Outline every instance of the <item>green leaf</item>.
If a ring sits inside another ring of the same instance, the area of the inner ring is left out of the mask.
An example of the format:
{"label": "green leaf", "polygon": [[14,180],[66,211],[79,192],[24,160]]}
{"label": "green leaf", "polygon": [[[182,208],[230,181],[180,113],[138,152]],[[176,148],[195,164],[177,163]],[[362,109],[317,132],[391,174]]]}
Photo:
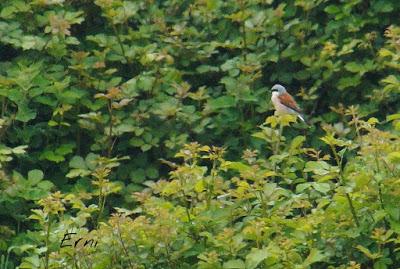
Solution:
{"label": "green leaf", "polygon": [[305,136],[296,136],[292,141],[290,146],[290,150],[292,151],[298,148],[303,144],[306,139],[305,140]]}
{"label": "green leaf", "polygon": [[400,151],[395,151],[397,152],[393,152],[389,153],[387,157],[390,162],[393,163],[400,163]]}
{"label": "green leaf", "polygon": [[139,183],[143,182],[146,178],[145,170],[140,168],[138,169],[134,169],[136,170],[131,171],[130,175],[131,181],[135,183]]}
{"label": "green leaf", "polygon": [[364,255],[373,260],[374,260],[382,256],[382,254],[376,253],[374,253],[370,252],[370,250],[361,245],[357,245],[356,248],[361,251]]}
{"label": "green leaf", "polygon": [[30,256],[23,259],[23,261],[19,267],[19,268],[24,269],[32,269],[39,268],[40,264],[40,260],[38,255],[32,255],[34,256]]}
{"label": "green leaf", "polygon": [[136,130],[135,126],[134,126],[130,124],[121,124],[117,126],[116,126],[114,130],[112,131],[114,132],[118,135],[120,135],[124,133],[128,133],[133,132]]}
{"label": "green leaf", "polygon": [[87,176],[91,174],[91,171],[86,169],[77,168],[75,169],[71,169],[66,175],[67,178],[84,177]]}
{"label": "green leaf", "polygon": [[304,265],[307,266],[308,266],[314,263],[322,261],[325,259],[325,255],[322,254],[322,252],[315,248],[312,248],[308,256],[304,262]]}
{"label": "green leaf", "polygon": [[383,257],[379,259],[374,263],[374,269],[383,269],[392,268],[392,266],[388,266],[393,264],[392,258],[387,257]]}
{"label": "green leaf", "polygon": [[48,123],[49,126],[52,127],[60,125],[59,124],[59,123],[53,120],[50,120]]}
{"label": "green leaf", "polygon": [[236,170],[240,172],[241,173],[246,172],[251,170],[251,167],[241,162],[225,162],[224,165],[225,168]]}
{"label": "green leaf", "polygon": [[135,137],[133,138],[132,138],[129,140],[129,144],[135,147],[139,147],[143,145],[144,143],[144,141],[142,139]]}
{"label": "green leaf", "polygon": [[298,184],[296,187],[296,193],[301,193],[305,190],[311,187],[312,184],[310,183],[300,183],[302,184]]}
{"label": "green leaf", "polygon": [[304,172],[312,172],[318,175],[325,175],[329,173],[330,171],[330,167],[331,167],[327,162],[323,161],[310,161],[306,163],[305,167]]}
{"label": "green leaf", "polygon": [[52,161],[58,163],[63,161],[66,159],[61,155],[56,154],[52,151],[50,150],[46,150],[40,155],[40,159],[46,159],[50,161]]}
{"label": "green leaf", "polygon": [[20,145],[22,146],[18,146],[12,149],[12,152],[17,155],[26,153],[26,149],[29,147],[26,145]]}
{"label": "green leaf", "polygon": [[334,5],[331,5],[327,6],[324,10],[326,13],[331,14],[335,14],[340,12],[340,8],[338,6]]}
{"label": "green leaf", "polygon": [[328,183],[320,183],[314,182],[312,186],[313,186],[314,189],[320,192],[325,194],[330,191],[331,187],[330,189],[330,184]]}
{"label": "green leaf", "polygon": [[393,6],[392,3],[384,1],[376,1],[372,6],[373,10],[377,12],[388,13],[386,12],[391,12],[393,10]]}
{"label": "green leaf", "polygon": [[148,167],[145,172],[147,177],[151,179],[156,179],[159,175],[158,170],[156,168],[152,167]]}
{"label": "green leaf", "polygon": [[155,78],[153,77],[145,76],[141,76],[138,81],[137,83],[138,87],[144,91],[150,91],[154,84]]}
{"label": "green leaf", "polygon": [[18,106],[18,111],[16,115],[15,119],[22,122],[27,122],[31,120],[36,118],[36,112],[28,107],[28,106],[22,104]]}
{"label": "green leaf", "polygon": [[94,170],[96,167],[97,160],[100,156],[98,154],[90,153],[86,156],[85,161],[86,165],[90,170]]}
{"label": "green leaf", "polygon": [[25,36],[23,36],[21,40],[21,46],[23,50],[36,49],[40,50],[45,46],[46,42],[41,38],[37,36],[27,35]]}
{"label": "green leaf", "polygon": [[70,160],[69,165],[69,167],[74,168],[83,169],[87,169],[86,163],[84,159],[80,156],[75,156]]}
{"label": "green leaf", "polygon": [[385,205],[385,209],[384,209],[387,214],[389,214],[392,219],[398,222],[399,220],[400,222],[400,210],[396,204],[388,203],[386,204]]}
{"label": "green leaf", "polygon": [[64,156],[73,152],[73,150],[75,147],[75,145],[73,144],[62,144],[60,147],[56,148],[55,153],[56,154]]}
{"label": "green leaf", "polygon": [[356,73],[360,72],[363,68],[362,65],[357,64],[356,62],[350,62],[345,65],[345,69],[351,72]]}
{"label": "green leaf", "polygon": [[368,119],[367,123],[373,125],[377,124],[378,122],[379,124],[379,120],[377,118],[373,117],[372,117]]}
{"label": "green leaf", "polygon": [[196,182],[194,186],[194,190],[198,193],[200,193],[204,191],[205,189],[205,182],[204,180],[200,180]]}
{"label": "green leaf", "polygon": [[143,152],[145,152],[151,149],[152,147],[152,145],[150,144],[145,144],[140,147]]}
{"label": "green leaf", "polygon": [[234,260],[230,260],[224,263],[223,266],[224,269],[245,269],[246,267],[245,263],[241,260],[240,259],[236,259]]}
{"label": "green leaf", "polygon": [[229,108],[235,106],[236,102],[234,97],[230,96],[223,96],[217,98],[208,100],[207,105],[210,109],[215,110],[226,108]]}
{"label": "green leaf", "polygon": [[393,124],[394,128],[396,131],[400,131],[400,121],[395,122]]}
{"label": "green leaf", "polygon": [[28,180],[32,185],[36,184],[44,178],[44,175],[42,171],[37,169],[35,169],[28,172]]}
{"label": "green leaf", "polygon": [[201,74],[203,73],[212,72],[218,72],[220,68],[208,65],[201,65],[196,68],[196,71]]}
{"label": "green leaf", "polygon": [[339,90],[342,90],[350,87],[354,87],[360,84],[361,80],[360,76],[356,75],[349,77],[344,77],[340,79],[339,78],[338,85],[339,86],[337,86]]}
{"label": "green leaf", "polygon": [[400,119],[400,113],[398,113],[396,114],[388,115],[386,118],[387,121],[391,121]]}
{"label": "green leaf", "polygon": [[264,260],[269,256],[268,251],[266,248],[261,249],[253,248],[250,252],[246,257],[245,266],[246,264],[246,269],[254,269]]}
{"label": "green leaf", "polygon": [[277,191],[277,189],[280,189],[278,188],[277,188],[277,184],[275,183],[265,183],[263,189],[264,194],[269,197],[269,196],[273,195],[273,193]]}

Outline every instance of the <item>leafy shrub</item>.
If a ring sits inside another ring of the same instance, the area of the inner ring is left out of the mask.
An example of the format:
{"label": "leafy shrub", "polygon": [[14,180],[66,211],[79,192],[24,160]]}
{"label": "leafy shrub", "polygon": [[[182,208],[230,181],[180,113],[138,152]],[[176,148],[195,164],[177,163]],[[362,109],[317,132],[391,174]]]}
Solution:
{"label": "leafy shrub", "polygon": [[[299,0],[281,2],[270,0],[233,1],[119,0],[74,1],[56,0],[3,0],[0,4],[0,140],[0,268],[11,268],[21,264],[20,268],[80,266],[86,261],[102,267],[166,267],[187,266],[235,268],[265,266],[321,267],[336,266],[355,268],[360,265],[388,268],[398,263],[396,254],[398,213],[395,208],[398,170],[398,119],[400,82],[398,74],[400,27],[396,25],[400,9],[396,0],[352,0],[343,2]],[[277,82],[287,85],[291,93],[296,95],[312,122],[310,129],[291,123],[292,119],[271,117],[258,129],[259,124],[271,113],[268,88]],[[69,226],[75,226],[82,235],[89,231],[99,243],[95,249],[59,249],[60,241]],[[145,233],[144,237],[128,228],[131,224]],[[178,171],[191,182],[179,182]],[[285,236],[288,241],[286,246],[281,242]],[[175,164],[180,156],[185,162]]]}
{"label": "leafy shrub", "polygon": [[[376,129],[377,120],[373,117],[366,121],[359,117],[357,112],[350,122],[353,131],[358,130],[362,133],[354,140],[348,140],[337,126],[325,126],[326,134],[320,139],[332,149],[332,154],[322,156],[317,150],[303,147],[305,136],[298,136],[290,141],[283,135],[289,130],[293,117],[269,117],[256,135],[265,141],[265,146],[272,146],[277,152],[267,158],[252,150],[244,151],[241,162],[224,160],[225,148],[204,146],[197,143],[186,144],[175,156],[184,161],[174,165],[168,180],[147,181],[145,190],[132,194],[138,205],[132,209],[115,207],[108,221],[100,221],[103,208],[102,202],[113,189],[106,185],[100,186],[98,179],[107,175],[111,168],[119,164],[115,161],[101,159],[95,171],[91,174],[92,184],[99,187],[90,192],[82,191],[63,194],[56,192],[38,202],[40,209],[34,209],[31,218],[39,222],[36,244],[19,246],[31,254],[24,260],[20,268],[34,268],[38,267],[63,268],[74,266],[81,268],[194,268],[292,268],[358,268],[362,265],[386,268],[398,263],[399,223],[399,159],[400,137],[393,132],[383,131]],[[71,247],[59,248],[67,230],[72,228],[76,234],[70,240]],[[85,247],[83,242],[90,241],[97,242],[95,247]],[[98,204],[84,202],[98,196]],[[388,119],[396,119],[393,125],[398,125],[398,114]],[[349,154],[355,157],[344,162]],[[96,227],[89,232],[88,226]],[[45,241],[46,248],[40,247]]]}

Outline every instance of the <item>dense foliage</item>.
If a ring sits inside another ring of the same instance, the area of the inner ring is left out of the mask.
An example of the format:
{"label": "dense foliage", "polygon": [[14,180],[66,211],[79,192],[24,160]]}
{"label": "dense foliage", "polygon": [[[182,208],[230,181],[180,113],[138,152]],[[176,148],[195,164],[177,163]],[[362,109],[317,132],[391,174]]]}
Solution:
{"label": "dense foliage", "polygon": [[[0,0],[0,269],[19,268],[361,268],[396,268],[400,263],[400,94],[400,2],[396,0],[292,0],[286,1],[260,0]],[[285,84],[308,114],[310,126],[305,126],[289,116],[273,116],[269,90],[274,83]]]}

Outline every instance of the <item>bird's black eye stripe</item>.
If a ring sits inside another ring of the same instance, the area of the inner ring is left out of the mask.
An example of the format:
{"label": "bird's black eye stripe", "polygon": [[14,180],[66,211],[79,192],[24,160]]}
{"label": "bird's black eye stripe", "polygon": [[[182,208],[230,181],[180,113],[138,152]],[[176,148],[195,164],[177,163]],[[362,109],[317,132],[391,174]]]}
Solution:
{"label": "bird's black eye stripe", "polygon": [[277,92],[279,90],[275,89],[272,89],[272,92]]}

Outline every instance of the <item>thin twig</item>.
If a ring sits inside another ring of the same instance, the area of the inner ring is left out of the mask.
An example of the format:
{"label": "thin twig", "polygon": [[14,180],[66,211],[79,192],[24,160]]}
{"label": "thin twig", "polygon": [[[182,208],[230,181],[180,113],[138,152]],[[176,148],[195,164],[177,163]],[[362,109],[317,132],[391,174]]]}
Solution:
{"label": "thin twig", "polygon": [[[331,143],[330,145],[329,145],[334,155],[337,165],[339,169],[339,184],[343,186],[344,184],[343,173],[342,164],[341,160],[340,160],[335,148]],[[347,193],[345,193],[346,198],[348,202],[354,221],[357,227],[360,227],[360,225],[355,209],[351,198],[349,194]]]}
{"label": "thin twig", "polygon": [[125,50],[123,46],[123,44],[117,29],[115,25],[111,23],[112,25],[113,30],[118,42],[121,49],[122,55],[125,59],[128,64],[129,62],[129,60],[126,55]]}
{"label": "thin twig", "polygon": [[122,239],[122,238],[120,227],[119,220],[118,218],[117,225],[118,237],[122,247],[125,254],[128,259],[128,262],[131,268],[135,268],[134,267],[129,256],[129,254],[124,242]]}

